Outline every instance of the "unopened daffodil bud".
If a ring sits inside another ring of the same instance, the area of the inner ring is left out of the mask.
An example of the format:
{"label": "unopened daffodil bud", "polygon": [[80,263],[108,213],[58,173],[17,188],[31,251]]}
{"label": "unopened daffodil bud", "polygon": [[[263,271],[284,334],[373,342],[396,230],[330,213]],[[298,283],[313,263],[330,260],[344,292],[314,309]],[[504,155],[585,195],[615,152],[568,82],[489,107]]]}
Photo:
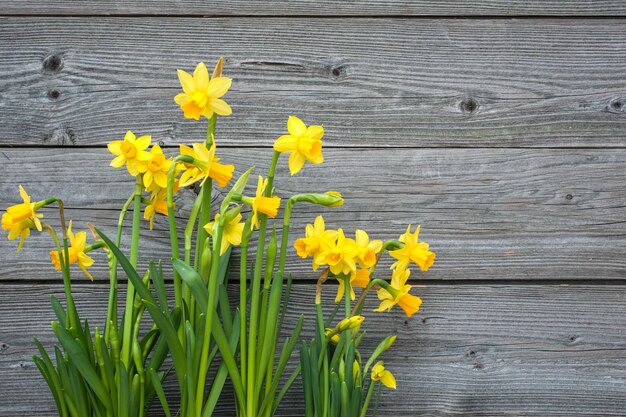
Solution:
{"label": "unopened daffodil bud", "polygon": [[339,192],[330,191],[326,193],[309,193],[297,194],[289,198],[293,203],[299,202],[308,202],[308,203],[321,205],[329,207],[334,207],[341,206],[344,201]]}

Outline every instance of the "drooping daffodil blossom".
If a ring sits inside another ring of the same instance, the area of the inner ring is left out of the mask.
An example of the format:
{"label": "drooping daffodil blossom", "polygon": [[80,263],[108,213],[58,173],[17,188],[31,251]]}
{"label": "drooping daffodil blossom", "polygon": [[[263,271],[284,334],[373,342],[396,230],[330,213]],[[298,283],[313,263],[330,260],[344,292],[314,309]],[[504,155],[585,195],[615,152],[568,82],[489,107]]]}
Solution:
{"label": "drooping daffodil blossom", "polygon": [[157,213],[167,216],[168,212],[166,196],[166,189],[160,189],[159,191],[153,192],[150,198],[149,202],[146,206],[144,210],[144,219],[149,220],[149,227],[151,231],[153,228],[154,218]]}
{"label": "drooping daffodil blossom", "polygon": [[396,389],[396,380],[392,373],[384,367],[384,361],[379,361],[372,367],[371,376],[372,381],[379,381],[387,387],[392,389]]}
{"label": "drooping daffodil blossom", "polygon": [[[351,272],[349,277],[350,283],[350,299],[355,301],[356,295],[354,291],[354,287],[367,288],[370,281],[370,271],[366,269],[358,269]],[[339,302],[343,298],[345,291],[345,284],[346,278],[338,278],[338,287],[335,302]]]}
{"label": "drooping daffodil blossom", "polygon": [[[225,223],[222,232],[220,250],[220,255],[225,254],[229,246],[237,246],[241,244],[245,223],[241,222],[242,216],[241,214],[237,214],[233,219]],[[204,226],[205,231],[212,236],[215,222],[211,222]],[[219,219],[221,215],[218,212],[215,216],[215,221]],[[229,220],[227,216],[225,220]]]}
{"label": "drooping daffodil blossom", "polygon": [[394,269],[390,286],[389,284],[377,290],[377,294],[378,298],[381,302],[378,308],[374,310],[375,312],[390,311],[393,306],[398,305],[405,313],[407,317],[410,317],[418,311],[422,301],[419,297],[409,294],[412,286],[406,283],[410,274],[410,270],[406,269]]}
{"label": "drooping daffodil blossom", "polygon": [[[89,272],[87,268],[94,264],[94,260],[86,254],[86,232],[82,231],[74,234],[72,230],[72,221],[70,221],[67,233],[70,243],[68,250],[69,260],[69,265],[76,263],[82,271],[86,274],[89,279],[93,280],[93,276]],[[50,252],[51,261],[57,270],[61,270],[60,260],[59,256],[64,256],[62,252],[55,250]]]}
{"label": "drooping daffodil blossom", "polygon": [[115,168],[120,168],[125,165],[130,175],[136,176],[147,171],[147,163],[152,159],[150,154],[146,149],[151,145],[151,136],[145,135],[137,138],[133,132],[129,130],[122,141],[112,141],[107,144],[108,150],[116,157],[112,160],[110,165]]}
{"label": "drooping daffodil blossom", "polygon": [[289,169],[292,176],[299,172],[307,161],[315,164],[319,164],[323,163],[324,159],[322,152],[322,138],[324,135],[324,127],[314,125],[307,127],[303,121],[295,116],[290,116],[287,123],[287,127],[289,134],[281,136],[276,140],[273,147],[275,151],[283,153],[290,153],[289,162]]}
{"label": "drooping daffodil blossom", "polygon": [[30,234],[30,229],[34,227],[39,231],[43,230],[40,220],[44,214],[36,213],[37,207],[36,203],[31,202],[31,198],[21,185],[19,187],[19,194],[24,202],[8,207],[6,211],[2,216],[1,223],[3,230],[9,230],[8,237],[9,240],[20,239],[17,249],[19,253],[25,240]]}
{"label": "drooping daffodil blossom", "polygon": [[259,227],[259,214],[262,213],[274,219],[277,215],[281,200],[278,196],[265,196],[268,183],[268,179],[263,179],[263,177],[259,175],[258,179],[256,192],[254,198],[246,197],[242,197],[242,202],[251,206],[253,211],[253,216],[251,220],[251,228],[254,229]]}
{"label": "drooping daffodil blossom", "polygon": [[174,97],[175,102],[180,106],[184,113],[184,117],[199,120],[200,116],[211,118],[214,113],[220,116],[227,116],[232,114],[232,109],[222,98],[230,88],[232,81],[229,77],[215,76],[210,79],[206,65],[201,61],[196,67],[192,75],[180,69],[177,70],[178,76],[183,92]]}
{"label": "drooping daffodil blossom", "polygon": [[183,187],[190,185],[202,179],[201,185],[204,185],[205,181],[210,178],[216,181],[219,187],[225,187],[232,177],[235,167],[231,164],[222,164],[219,157],[215,156],[216,152],[216,144],[214,140],[209,149],[202,143],[193,143],[191,148],[185,145],[180,145],[180,154],[194,158],[195,164],[185,164],[186,168],[180,178],[180,186]]}

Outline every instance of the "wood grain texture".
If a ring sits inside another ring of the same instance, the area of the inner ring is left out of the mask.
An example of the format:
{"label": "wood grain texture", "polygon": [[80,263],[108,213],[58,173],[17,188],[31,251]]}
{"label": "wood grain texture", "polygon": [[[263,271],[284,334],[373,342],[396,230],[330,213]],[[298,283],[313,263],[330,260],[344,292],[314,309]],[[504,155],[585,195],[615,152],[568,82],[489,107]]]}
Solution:
{"label": "wood grain texture", "polygon": [[102,145],[127,129],[151,134],[168,145],[204,136],[204,123],[185,120],[172,99],[179,90],[176,68],[191,70],[197,61],[214,62],[218,55],[226,57],[226,74],[235,80],[227,98],[234,108],[234,116],[220,121],[220,144],[238,146],[268,145],[285,130],[287,116],[295,113],[308,122],[326,125],[327,146],[428,147],[624,147],[626,122],[626,20],[584,20],[552,19],[530,20],[380,19],[184,18],[74,18],[0,17],[0,98],[0,145]]}
{"label": "wood grain texture", "polygon": [[85,0],[78,2],[71,2],[60,0],[49,0],[42,4],[31,1],[14,2],[7,0],[1,0],[0,9],[4,15],[18,14],[39,15],[59,14],[64,15],[143,15],[248,16],[261,15],[284,16],[304,15],[319,16],[357,15],[363,16],[462,16],[498,15],[503,16],[567,15],[572,16],[612,16],[626,14],[626,7],[623,2],[615,0],[550,0],[539,2],[495,0],[486,0],[469,2],[461,0],[436,1],[432,0],[354,0],[350,1],[324,0],[299,0],[295,1],[281,0],[266,1],[232,0],[213,2],[198,0],[187,0],[183,2],[174,2],[162,0]]}
{"label": "wood grain texture", "polygon": [[[448,415],[498,416],[505,415],[603,415],[622,415],[626,404],[626,343],[624,339],[626,315],[623,305],[626,290],[624,286],[559,285],[431,285],[416,289],[425,301],[420,312],[409,321],[398,311],[384,315],[369,313],[363,326],[368,332],[364,344],[364,352],[369,352],[377,342],[389,333],[398,334],[398,340],[384,358],[386,366],[396,374],[398,391],[385,391],[381,416]],[[36,335],[49,347],[54,342],[48,323],[54,318],[46,303],[50,292],[62,298],[62,285],[30,285],[0,284],[0,389],[0,415],[53,417],[53,401],[30,358],[35,352],[31,338]],[[78,307],[93,325],[99,324],[106,302],[106,285],[75,285]],[[313,285],[299,285],[295,287],[286,323],[291,326],[302,311],[306,314],[305,337],[311,337],[313,326]],[[298,385],[287,398],[279,416],[302,416],[302,405]],[[328,283],[325,295],[331,299],[334,291],[333,285]],[[226,405],[220,415],[232,415]],[[371,297],[367,310],[376,305]]]}
{"label": "wood grain texture", "polygon": [[[309,205],[297,206],[292,221],[292,240],[317,214],[324,213],[328,227],[343,227],[349,234],[359,227],[368,230],[373,238],[394,239],[410,224],[423,226],[421,238],[429,242],[439,257],[435,266],[420,279],[523,279],[527,280],[576,279],[626,279],[626,220],[624,213],[626,194],[626,152],[622,150],[466,149],[385,150],[381,149],[327,149],[325,163],[319,166],[307,165],[301,174],[289,178],[285,159],[279,162],[276,183],[278,195],[286,197],[296,192],[338,190],[344,194],[346,205],[333,210]],[[5,156],[5,174],[0,180],[0,209],[18,201],[17,184],[22,184],[35,200],[53,194],[63,197],[78,231],[92,221],[113,236],[119,209],[132,191],[132,181],[126,172],[108,167],[111,157],[105,149],[5,149],[0,154]],[[0,248],[6,262],[0,273],[0,280],[49,279],[55,276],[48,265],[49,237],[33,236],[27,243],[23,253],[15,254],[16,242],[0,238]],[[266,172],[264,161],[269,161],[271,151],[266,149],[219,149],[223,161],[236,163],[238,174],[256,162],[259,174]],[[165,218],[158,218],[153,232],[144,231],[143,257],[169,259],[169,239]],[[298,277],[316,279],[308,264],[291,253],[288,268]],[[183,190],[178,200],[179,215],[185,219],[195,195],[191,190]],[[96,254],[100,262],[93,266],[98,278],[108,279],[103,254]],[[54,210],[47,210],[45,218],[56,219]],[[222,199],[216,194],[216,203]]]}

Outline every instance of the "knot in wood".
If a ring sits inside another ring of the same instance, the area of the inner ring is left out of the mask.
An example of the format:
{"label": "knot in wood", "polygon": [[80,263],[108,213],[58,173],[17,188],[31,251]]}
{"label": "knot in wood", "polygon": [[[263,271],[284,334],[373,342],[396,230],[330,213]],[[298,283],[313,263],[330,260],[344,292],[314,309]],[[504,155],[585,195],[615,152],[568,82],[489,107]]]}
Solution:
{"label": "knot in wood", "polygon": [[53,89],[48,92],[48,97],[53,100],[57,100],[60,96],[61,95],[60,91],[56,89]]}
{"label": "knot in wood", "polygon": [[617,111],[619,111],[622,109],[623,103],[620,99],[613,99],[612,101],[611,99],[610,106],[611,108]]}
{"label": "knot in wood", "polygon": [[464,114],[471,114],[475,113],[479,106],[478,102],[474,99],[470,97],[462,100],[460,104],[460,108]]}
{"label": "knot in wood", "polygon": [[44,58],[43,63],[43,68],[45,72],[50,73],[55,73],[60,71],[63,67],[63,57],[59,54],[50,54]]}

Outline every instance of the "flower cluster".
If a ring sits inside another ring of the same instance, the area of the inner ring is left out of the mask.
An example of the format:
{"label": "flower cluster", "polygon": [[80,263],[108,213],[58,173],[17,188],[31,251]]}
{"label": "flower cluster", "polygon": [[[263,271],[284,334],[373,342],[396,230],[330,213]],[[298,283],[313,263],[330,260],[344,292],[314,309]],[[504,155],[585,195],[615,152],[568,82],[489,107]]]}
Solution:
{"label": "flower cluster", "polygon": [[[228,372],[235,394],[240,417],[270,416],[297,375],[290,376],[278,392],[284,367],[299,341],[303,321],[302,317],[281,349],[280,358],[276,354],[286,300],[283,294],[291,214],[297,202],[337,208],[345,203],[339,191],[296,194],[280,199],[273,184],[280,155],[289,154],[288,167],[291,176],[300,172],[306,163],[323,164],[323,126],[309,125],[293,114],[286,121],[287,133],[278,137],[273,144],[274,153],[266,176],[258,175],[254,192],[245,192],[253,167],[246,171],[227,190],[217,212],[212,201],[212,187],[228,188],[235,172],[235,165],[222,162],[215,138],[217,116],[229,116],[233,110],[223,99],[233,81],[222,75],[223,59],[219,60],[210,77],[205,63],[199,63],[192,74],[177,70],[182,92],[173,97],[187,119],[207,118],[207,139],[178,147],[178,155],[168,157],[162,144],[153,143],[152,137],[127,131],[122,139],[109,142],[106,148],[114,156],[109,165],[133,176],[136,186],[119,214],[116,243],[90,224],[95,241],[88,245],[86,231],[73,232],[73,221],[66,227],[62,201],[54,196],[34,203],[21,185],[18,190],[23,202],[8,207],[2,216],[2,228],[11,240],[19,238],[18,252],[33,229],[49,233],[57,247],[50,251],[50,261],[56,270],[62,271],[66,299],[65,308],[56,299],[52,302],[59,320],[52,327],[64,351],[57,350],[57,357],[66,358],[55,368],[42,345],[38,345],[42,357],[34,359],[56,397],[60,415],[73,415],[72,407],[86,414],[115,416],[120,406],[120,414],[144,417],[155,392],[169,416],[169,408],[161,385],[166,372],[160,371],[168,352],[179,383],[181,415],[197,417],[211,414]],[[410,292],[411,264],[426,272],[436,259],[428,244],[418,239],[420,227],[412,231],[410,224],[398,240],[373,240],[365,230],[357,229],[347,236],[342,228],[328,229],[320,214],[294,244],[298,257],[311,259],[313,271],[322,269],[316,293],[316,337],[310,344],[302,343],[301,366],[307,405],[307,415],[325,415],[328,405],[345,407],[342,415],[366,415],[374,386],[396,388],[396,379],[377,358],[392,346],[397,336],[391,335],[383,339],[367,361],[362,361],[360,351],[363,300],[370,289],[376,290],[380,304],[374,311],[389,311],[397,304],[409,318],[418,311],[422,300]],[[111,290],[104,330],[91,332],[86,321],[83,327],[72,298],[70,266],[75,264],[93,281],[89,268],[95,263],[89,252],[99,249],[107,250]],[[141,213],[152,231],[156,214],[168,217],[173,275],[174,309],[168,300],[162,269],[152,262],[141,278],[138,268]],[[333,328],[323,316],[321,305],[321,287],[330,276],[338,282],[335,302],[345,301],[345,317]],[[199,184],[184,232],[184,256],[181,252],[174,199],[179,189]],[[239,259],[239,304],[232,313],[230,296],[225,288],[230,260]],[[62,240],[37,210],[54,203],[59,206]],[[128,277],[124,315],[118,316],[117,290],[119,265]],[[376,276],[376,267],[385,251],[394,259],[388,280]],[[128,258],[120,248],[127,211],[133,214]],[[210,389],[209,371],[218,351],[225,367]],[[154,324],[147,335],[140,336],[144,312],[151,314]],[[248,263],[248,245],[255,232],[256,257]],[[282,209],[282,236],[278,239],[274,220]],[[230,258],[230,248],[241,245],[239,258]],[[90,397],[82,396],[74,387],[89,388]],[[70,381],[64,376],[68,369],[76,369]],[[362,288],[361,297],[356,301],[355,287]]]}
{"label": "flower cluster", "polygon": [[[346,287],[350,287],[350,299],[355,300],[354,287],[367,288],[370,284],[370,278],[374,271],[384,246],[382,240],[370,240],[366,231],[357,229],[354,238],[346,237],[342,229],[326,230],[323,216],[318,216],[312,224],[308,224],[305,229],[305,236],[296,240],[295,247],[298,255],[303,258],[312,257],[313,270],[317,270],[320,266],[327,266],[330,272],[338,281],[337,302],[343,298]],[[398,260],[392,266],[392,275],[390,283],[377,281],[378,287],[377,293],[381,304],[375,311],[388,311],[395,305],[400,306],[409,318],[417,312],[421,303],[420,298],[409,293],[412,287],[407,282],[410,275],[409,265],[412,261],[424,272],[434,263],[435,253],[431,252],[427,243],[418,241],[419,227],[412,234],[409,226],[404,234],[400,236],[397,249],[389,251],[389,255]]]}

